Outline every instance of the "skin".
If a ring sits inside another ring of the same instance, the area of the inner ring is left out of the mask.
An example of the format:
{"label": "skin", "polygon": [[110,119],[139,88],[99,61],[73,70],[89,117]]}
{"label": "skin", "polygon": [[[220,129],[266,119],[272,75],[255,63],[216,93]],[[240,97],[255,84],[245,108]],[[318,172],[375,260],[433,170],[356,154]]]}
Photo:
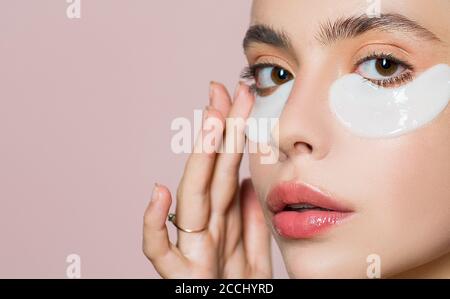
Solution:
{"label": "skin", "polygon": [[[354,71],[352,67],[355,60],[376,50],[389,51],[413,64],[415,76],[438,63],[450,64],[450,24],[446,13],[450,8],[449,1],[394,0],[382,2],[382,13],[399,13],[417,22],[435,34],[442,42],[425,41],[399,32],[369,32],[357,37],[338,41],[329,45],[319,44],[314,37],[321,22],[344,16],[365,14],[366,1],[356,0],[340,1],[338,6],[333,0],[313,1],[288,0],[284,1],[258,0],[252,6],[251,24],[265,24],[284,31],[290,36],[293,48],[289,51],[256,42],[245,53],[250,64],[269,61],[278,64],[293,74],[296,81],[279,121],[279,134],[276,145],[280,151],[280,160],[274,164],[260,164],[261,153],[250,154],[251,183],[248,179],[239,187],[238,170],[242,154],[193,153],[189,159],[177,192],[177,224],[186,228],[207,228],[198,234],[179,231],[177,245],[169,243],[165,221],[171,204],[171,193],[164,185],[157,185],[144,217],[144,235],[143,250],[163,278],[238,278],[271,277],[270,250],[270,232],[274,236],[283,256],[288,273],[292,278],[366,278],[367,256],[374,253],[381,257],[381,277],[450,277],[450,126],[450,106],[430,123],[410,133],[393,138],[367,139],[354,136],[334,117],[327,103],[329,86],[341,76]],[[288,239],[277,234],[271,223],[272,215],[266,205],[266,197],[273,186],[286,179],[305,182],[327,192],[353,210],[356,214],[348,221],[311,239]],[[254,98],[245,85],[239,84],[233,102],[223,85],[212,82],[208,115],[224,121],[224,117],[248,117]],[[225,129],[225,144],[230,137]],[[224,132],[217,128],[219,135]]]}

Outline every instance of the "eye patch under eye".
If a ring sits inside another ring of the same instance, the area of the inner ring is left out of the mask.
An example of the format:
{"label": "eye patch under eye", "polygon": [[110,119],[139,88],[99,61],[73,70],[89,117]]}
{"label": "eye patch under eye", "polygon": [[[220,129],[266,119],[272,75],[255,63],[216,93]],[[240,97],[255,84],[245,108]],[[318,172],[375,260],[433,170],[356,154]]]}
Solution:
{"label": "eye patch under eye", "polygon": [[[385,88],[372,84],[358,74],[348,74],[337,80],[331,85],[329,93],[329,104],[332,111],[340,122],[356,135],[371,138],[382,138],[391,137],[407,133],[428,123],[438,116],[447,106],[450,96],[450,67],[445,64],[439,64],[426,71],[413,81],[397,88]],[[274,120],[279,118],[293,86],[295,80],[291,80],[278,88],[273,94],[264,97],[256,96],[255,103],[246,130],[246,134],[249,140],[258,143],[269,143],[272,131],[276,124]]]}
{"label": "eye patch under eye", "polygon": [[264,143],[268,144],[270,140],[272,131],[276,124],[277,120],[280,116],[291,91],[294,80],[291,80],[286,83],[279,86],[275,92],[268,96],[256,96],[254,105],[246,126],[246,135],[249,140],[258,143]]}
{"label": "eye patch under eye", "polygon": [[335,81],[330,88],[329,97],[330,107],[341,123],[356,135],[369,138],[378,138],[398,136],[416,129],[428,123],[438,116],[447,106],[450,96],[450,67],[445,64],[438,64],[429,69],[414,80],[397,88],[383,88],[370,83],[358,74],[349,74]]}

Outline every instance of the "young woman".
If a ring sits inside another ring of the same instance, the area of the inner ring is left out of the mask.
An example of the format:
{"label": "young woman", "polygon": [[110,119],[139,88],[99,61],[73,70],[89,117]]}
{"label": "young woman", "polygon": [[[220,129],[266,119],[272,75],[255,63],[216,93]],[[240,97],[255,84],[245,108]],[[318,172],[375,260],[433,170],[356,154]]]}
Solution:
{"label": "young woman", "polygon": [[[225,118],[278,117],[278,124],[270,130],[271,140],[266,142],[278,154],[275,163],[261,163],[262,152],[250,153],[251,178],[239,184],[238,171],[242,155],[239,151],[222,153],[194,152],[189,159],[177,191],[176,218],[170,217],[178,229],[177,245],[170,243],[165,222],[172,202],[170,190],[157,183],[144,218],[144,252],[163,278],[271,278],[270,234],[274,235],[283,256],[288,273],[292,278],[369,277],[371,265],[381,271],[381,277],[450,278],[450,108],[449,102],[450,66],[450,2],[446,0],[373,1],[359,0],[334,1],[258,0],[253,3],[250,25],[244,40],[244,49],[249,65],[242,75],[254,81],[250,88],[245,83],[239,83],[232,100],[222,84],[211,83],[209,105],[204,114],[204,122],[214,118],[225,124]],[[226,145],[235,135],[217,125],[214,130]],[[265,143],[256,137],[250,143]],[[205,139],[199,138],[195,147],[200,146]],[[241,127],[238,138],[246,134]]]}

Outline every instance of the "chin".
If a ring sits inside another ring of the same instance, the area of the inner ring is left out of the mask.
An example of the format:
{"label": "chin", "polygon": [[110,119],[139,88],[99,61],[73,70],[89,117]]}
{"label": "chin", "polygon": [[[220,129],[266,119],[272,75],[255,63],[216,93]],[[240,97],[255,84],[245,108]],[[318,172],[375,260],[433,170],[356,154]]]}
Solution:
{"label": "chin", "polygon": [[286,267],[288,273],[291,278],[368,278],[367,273],[367,269],[370,263],[367,262],[369,256],[373,253],[354,243],[346,243],[345,238],[332,240],[321,238],[317,238],[305,240],[289,240],[279,236],[274,236],[280,248]]}

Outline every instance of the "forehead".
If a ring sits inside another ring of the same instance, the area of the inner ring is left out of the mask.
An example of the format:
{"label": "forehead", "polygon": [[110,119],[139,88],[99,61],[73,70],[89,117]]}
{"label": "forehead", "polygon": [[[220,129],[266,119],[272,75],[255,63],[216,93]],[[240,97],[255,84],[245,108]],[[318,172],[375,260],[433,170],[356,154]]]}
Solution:
{"label": "forehead", "polygon": [[368,7],[366,0],[340,0],[338,6],[334,0],[318,0],[314,1],[306,0],[254,0],[251,13],[251,25],[261,23],[280,26],[287,28],[309,28],[320,22],[334,17],[352,15],[361,15]]}

